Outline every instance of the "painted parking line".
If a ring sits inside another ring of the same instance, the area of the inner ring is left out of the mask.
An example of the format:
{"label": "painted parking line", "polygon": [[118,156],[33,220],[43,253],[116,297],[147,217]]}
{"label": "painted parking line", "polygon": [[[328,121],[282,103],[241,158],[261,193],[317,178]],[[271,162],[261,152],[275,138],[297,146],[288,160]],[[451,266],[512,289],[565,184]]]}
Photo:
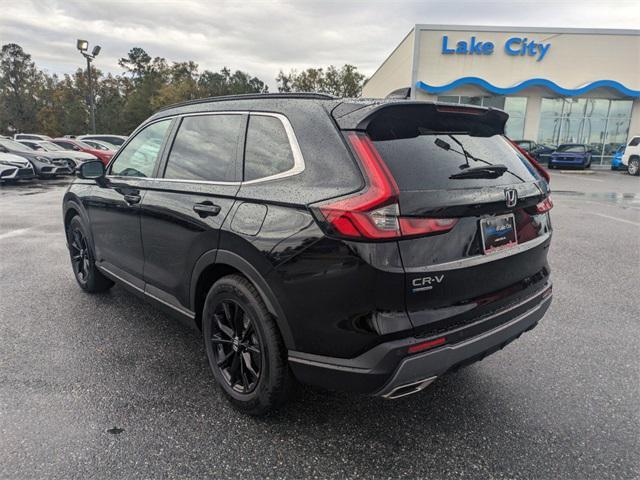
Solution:
{"label": "painted parking line", "polygon": [[23,229],[18,229],[14,230],[4,233],[0,234],[0,240],[13,237],[22,235],[28,231],[32,229],[30,228],[25,228]]}
{"label": "painted parking line", "polygon": [[640,227],[640,222],[636,222],[616,217],[600,213],[593,212],[595,213],[592,214],[602,217],[614,220],[621,222],[630,224],[635,226]]}

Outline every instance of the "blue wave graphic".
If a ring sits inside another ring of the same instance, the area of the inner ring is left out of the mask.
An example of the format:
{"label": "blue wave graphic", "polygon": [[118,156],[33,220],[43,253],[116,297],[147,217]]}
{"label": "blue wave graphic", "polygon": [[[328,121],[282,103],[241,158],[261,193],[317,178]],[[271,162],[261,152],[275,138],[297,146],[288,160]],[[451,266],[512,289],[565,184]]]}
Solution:
{"label": "blue wave graphic", "polygon": [[526,80],[512,87],[508,87],[504,88],[496,86],[478,77],[462,77],[445,85],[437,86],[427,84],[421,81],[416,82],[416,86],[420,89],[432,94],[437,94],[442,93],[462,85],[476,85],[490,92],[501,95],[513,94],[523,89],[534,86],[538,86],[547,88],[563,96],[575,96],[584,94],[593,89],[605,87],[617,90],[623,94],[632,97],[640,97],[640,90],[633,90],[614,80],[598,80],[576,89],[568,89],[562,87],[550,80],[542,78],[535,78]]}

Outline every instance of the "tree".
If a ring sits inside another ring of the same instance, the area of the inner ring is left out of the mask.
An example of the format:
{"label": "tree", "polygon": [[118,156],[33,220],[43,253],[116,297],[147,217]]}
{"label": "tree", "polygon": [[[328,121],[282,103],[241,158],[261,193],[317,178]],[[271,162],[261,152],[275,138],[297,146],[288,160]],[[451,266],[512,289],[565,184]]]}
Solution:
{"label": "tree", "polygon": [[198,83],[200,96],[207,97],[236,94],[261,93],[268,93],[268,86],[257,77],[253,77],[248,73],[237,70],[232,74],[230,68],[224,67],[218,72],[212,72],[206,69],[200,77]]}
{"label": "tree", "polygon": [[134,47],[128,53],[127,57],[121,58],[117,63],[128,72],[133,74],[134,78],[141,78],[148,72],[151,62],[151,58],[144,49],[138,47]]}
{"label": "tree", "polygon": [[7,44],[2,46],[0,53],[0,124],[3,129],[13,129],[19,131],[32,131],[36,129],[37,125],[36,115],[39,107],[39,99],[43,85],[43,75],[36,67],[30,56],[18,44]]}
{"label": "tree", "polygon": [[309,68],[299,73],[295,70],[291,70],[289,74],[286,74],[281,70],[276,78],[279,92],[309,92],[326,93],[340,97],[356,97],[360,96],[365,79],[365,76],[357,71],[357,66],[346,64],[339,69],[332,65],[328,66],[326,71],[322,68]]}
{"label": "tree", "polygon": [[[159,108],[185,100],[234,94],[267,93],[269,88],[261,79],[246,72],[225,67],[217,71],[208,70],[200,71],[198,64],[192,61],[170,63],[163,57],[153,57],[142,48],[134,47],[118,63],[125,70],[121,75],[104,74],[92,65],[96,106],[96,125],[99,132],[122,134],[128,134]],[[81,68],[70,74],[49,75],[39,70],[29,55],[17,44],[2,45],[0,56],[0,132],[7,133],[31,131],[55,136],[86,133],[89,127],[88,90],[87,71]],[[343,67],[309,68],[299,73],[293,70],[286,74],[281,70],[276,79],[279,92],[323,92],[342,97],[354,97],[360,95],[364,78],[354,65],[344,65]]]}

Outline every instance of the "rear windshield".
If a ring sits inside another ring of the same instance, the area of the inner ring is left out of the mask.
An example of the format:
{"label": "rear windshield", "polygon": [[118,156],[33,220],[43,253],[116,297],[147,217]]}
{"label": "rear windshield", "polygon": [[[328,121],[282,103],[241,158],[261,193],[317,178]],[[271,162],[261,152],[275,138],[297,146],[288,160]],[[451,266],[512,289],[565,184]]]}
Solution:
{"label": "rear windshield", "polygon": [[[434,134],[430,133],[411,138],[404,138],[388,140],[374,140],[374,145],[391,171],[401,191],[422,190],[458,189],[505,185],[538,180],[532,166],[500,135],[489,137],[481,137],[464,134]],[[491,164],[502,164],[509,169],[498,178],[465,178],[451,179],[450,176],[461,173],[468,168],[483,167]]]}
{"label": "rear windshield", "polygon": [[560,145],[557,149],[558,152],[579,153],[584,153],[586,148],[582,145]]}

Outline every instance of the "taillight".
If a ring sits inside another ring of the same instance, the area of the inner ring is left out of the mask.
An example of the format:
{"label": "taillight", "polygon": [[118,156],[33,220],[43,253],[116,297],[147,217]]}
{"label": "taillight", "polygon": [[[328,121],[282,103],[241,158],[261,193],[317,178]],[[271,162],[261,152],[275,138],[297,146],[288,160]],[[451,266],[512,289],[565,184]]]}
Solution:
{"label": "taillight", "polygon": [[541,202],[536,205],[536,211],[538,214],[545,213],[552,209],[553,207],[553,203],[550,196],[548,196]]}
{"label": "taillight", "polygon": [[547,183],[550,183],[550,176],[546,169],[525,150],[513,141],[507,138],[510,144],[529,161],[539,174],[544,178]]}
{"label": "taillight", "polygon": [[394,178],[369,138],[365,134],[349,132],[346,136],[362,166],[367,183],[366,189],[356,195],[315,206],[312,209],[331,234],[354,239],[387,239],[443,232],[453,229],[457,219],[448,219],[400,216],[400,210],[398,201],[399,191]]}

